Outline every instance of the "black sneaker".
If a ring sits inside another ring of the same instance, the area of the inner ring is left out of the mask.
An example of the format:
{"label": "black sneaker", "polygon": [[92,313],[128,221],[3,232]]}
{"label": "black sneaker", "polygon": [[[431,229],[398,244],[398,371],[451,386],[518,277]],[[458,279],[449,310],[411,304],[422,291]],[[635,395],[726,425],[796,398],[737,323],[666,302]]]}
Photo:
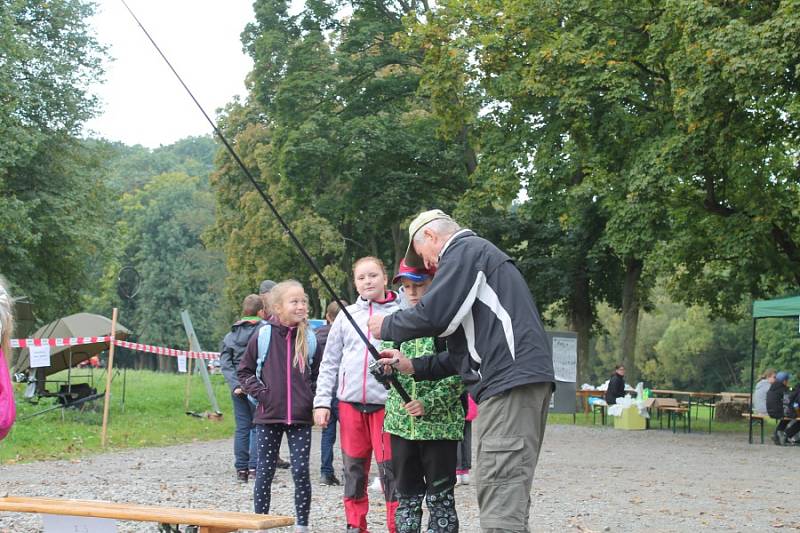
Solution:
{"label": "black sneaker", "polygon": [[340,480],[333,474],[330,475],[325,474],[321,475],[320,484],[328,486],[340,486],[341,484]]}
{"label": "black sneaker", "polygon": [[283,460],[283,459],[279,457],[276,466],[277,468],[286,469],[290,468],[291,464],[289,461]]}
{"label": "black sneaker", "polygon": [[247,469],[242,469],[244,470],[237,470],[237,481],[241,483],[248,483],[249,473]]}
{"label": "black sneaker", "polygon": [[249,478],[251,478],[255,480],[256,476],[256,469],[254,468],[250,468],[248,472]]}

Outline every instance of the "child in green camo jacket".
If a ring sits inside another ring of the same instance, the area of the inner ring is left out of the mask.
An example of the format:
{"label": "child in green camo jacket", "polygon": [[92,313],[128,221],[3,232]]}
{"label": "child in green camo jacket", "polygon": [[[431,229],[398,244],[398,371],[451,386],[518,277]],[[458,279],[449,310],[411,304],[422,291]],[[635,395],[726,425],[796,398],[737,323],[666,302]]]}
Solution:
{"label": "child in green camo jacket", "polygon": [[[460,377],[454,376],[438,381],[415,382],[412,377],[398,374],[398,378],[413,400],[406,405],[394,389],[390,390],[385,407],[384,430],[391,435],[392,463],[399,503],[395,517],[397,533],[420,532],[422,518],[422,499],[426,499],[430,515],[427,532],[457,532],[459,526],[454,499],[455,474],[458,442],[463,438],[464,412],[460,397],[464,389]],[[415,306],[425,293],[433,275],[432,270],[407,267],[403,260],[393,283],[402,282],[406,301],[409,306]],[[398,348],[405,356],[411,358],[443,351],[444,346],[437,346],[439,340],[430,337],[403,342]],[[398,347],[387,342],[383,348]]]}

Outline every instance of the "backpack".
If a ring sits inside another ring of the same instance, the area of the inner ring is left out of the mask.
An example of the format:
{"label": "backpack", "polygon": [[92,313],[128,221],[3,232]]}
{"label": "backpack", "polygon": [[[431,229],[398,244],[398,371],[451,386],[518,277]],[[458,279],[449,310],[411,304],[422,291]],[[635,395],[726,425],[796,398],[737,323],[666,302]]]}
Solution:
{"label": "backpack", "polygon": [[[268,356],[271,339],[271,324],[267,323],[258,331],[258,355],[256,363],[256,369],[255,376],[257,380],[263,384],[261,377],[263,366]],[[306,328],[308,347],[308,363],[310,366],[313,362],[317,346],[317,341],[315,333],[311,327]],[[254,404],[257,404],[257,400],[252,396],[248,395],[248,399]]]}

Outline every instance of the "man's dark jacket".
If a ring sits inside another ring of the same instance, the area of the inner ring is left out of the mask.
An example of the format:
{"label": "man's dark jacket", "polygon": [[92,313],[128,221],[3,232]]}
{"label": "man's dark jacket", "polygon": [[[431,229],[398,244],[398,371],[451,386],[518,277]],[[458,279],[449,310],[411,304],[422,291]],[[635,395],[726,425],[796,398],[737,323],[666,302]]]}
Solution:
{"label": "man's dark jacket", "polygon": [[770,387],[767,393],[767,412],[769,416],[775,419],[780,419],[784,417],[794,418],[793,412],[789,409],[790,401],[790,392],[788,388],[784,383],[775,381]]}
{"label": "man's dark jacket", "polygon": [[448,351],[437,355],[416,358],[412,361],[416,380],[438,379],[459,373],[477,403],[526,383],[554,383],[552,351],[533,298],[523,277],[510,258],[490,242],[465,229],[455,234],[442,250],[436,274],[426,294],[416,307],[398,311],[384,318],[381,333],[382,339],[400,342],[416,338],[432,336],[446,337]]}
{"label": "man's dark jacket", "polygon": [[237,369],[240,361],[246,349],[251,336],[256,332],[262,323],[260,319],[249,317],[238,321],[231,326],[231,331],[225,335],[222,342],[220,352],[220,367],[223,375],[231,390],[232,391],[240,386],[237,376]]}
{"label": "man's dark jacket", "polygon": [[625,395],[624,388],[625,390],[625,385],[624,378],[616,372],[610,377],[605,397],[606,403],[609,405],[615,405],[617,399]]}

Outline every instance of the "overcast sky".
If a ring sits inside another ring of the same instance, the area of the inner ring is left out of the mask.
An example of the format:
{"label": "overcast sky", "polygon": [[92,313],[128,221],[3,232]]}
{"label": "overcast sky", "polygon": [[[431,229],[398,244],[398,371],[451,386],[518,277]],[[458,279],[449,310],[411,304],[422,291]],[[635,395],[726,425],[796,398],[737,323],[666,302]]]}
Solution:
{"label": "overcast sky", "polygon": [[[94,86],[92,91],[101,98],[101,114],[86,125],[87,134],[130,144],[140,144],[152,148],[168,144],[187,136],[211,133],[212,129],[119,0],[97,0],[97,13],[93,22],[98,40],[109,48],[109,55],[114,59],[105,65],[106,79],[102,85]],[[218,109],[233,99],[235,95],[245,96],[244,80],[253,63],[242,51],[240,35],[246,24],[253,19],[252,0],[126,0],[129,5],[213,120]]]}

